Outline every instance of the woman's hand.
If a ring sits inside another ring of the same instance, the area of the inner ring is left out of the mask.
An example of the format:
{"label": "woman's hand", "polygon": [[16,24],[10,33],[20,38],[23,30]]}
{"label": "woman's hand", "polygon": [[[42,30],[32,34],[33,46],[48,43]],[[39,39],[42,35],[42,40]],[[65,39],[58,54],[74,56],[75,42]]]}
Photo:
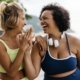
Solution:
{"label": "woman's hand", "polygon": [[47,47],[47,44],[45,38],[40,35],[39,35],[35,37],[36,42],[37,41],[40,51],[46,51]]}
{"label": "woman's hand", "polygon": [[32,28],[28,29],[27,29],[25,33],[20,35],[20,46],[23,50],[24,48],[24,51],[28,49],[29,49],[30,46],[32,46],[32,37],[33,39],[32,32]]}

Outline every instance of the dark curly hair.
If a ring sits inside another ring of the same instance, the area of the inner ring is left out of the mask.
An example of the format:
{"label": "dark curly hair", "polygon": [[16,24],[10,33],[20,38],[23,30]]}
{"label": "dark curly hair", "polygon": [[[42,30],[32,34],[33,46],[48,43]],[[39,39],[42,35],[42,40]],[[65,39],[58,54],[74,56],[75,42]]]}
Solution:
{"label": "dark curly hair", "polygon": [[42,13],[46,10],[52,11],[53,20],[55,21],[58,27],[60,32],[66,31],[66,30],[70,28],[70,21],[69,12],[58,4],[56,3],[52,4],[49,4],[43,7],[41,11],[40,16],[41,18]]}

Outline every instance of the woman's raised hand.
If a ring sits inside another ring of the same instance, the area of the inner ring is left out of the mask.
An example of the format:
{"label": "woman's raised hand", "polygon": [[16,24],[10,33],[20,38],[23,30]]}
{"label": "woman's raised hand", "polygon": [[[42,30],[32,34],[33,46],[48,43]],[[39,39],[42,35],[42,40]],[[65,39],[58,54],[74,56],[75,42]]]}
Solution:
{"label": "woman's raised hand", "polygon": [[24,48],[24,51],[30,48],[28,47],[31,46],[32,46],[32,41],[33,37],[32,32],[32,28],[28,28],[30,29],[27,29],[25,33],[20,35],[19,37],[20,39],[20,46],[23,50]]}

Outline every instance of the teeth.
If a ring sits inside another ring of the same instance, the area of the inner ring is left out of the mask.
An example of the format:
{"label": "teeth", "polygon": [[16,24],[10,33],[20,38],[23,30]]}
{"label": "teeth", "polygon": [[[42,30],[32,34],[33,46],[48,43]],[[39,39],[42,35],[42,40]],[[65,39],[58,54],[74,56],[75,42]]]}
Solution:
{"label": "teeth", "polygon": [[44,26],[42,27],[45,28],[48,26],[46,25]]}
{"label": "teeth", "polygon": [[42,25],[43,27],[48,25]]}
{"label": "teeth", "polygon": [[47,25],[42,25],[45,26]]}

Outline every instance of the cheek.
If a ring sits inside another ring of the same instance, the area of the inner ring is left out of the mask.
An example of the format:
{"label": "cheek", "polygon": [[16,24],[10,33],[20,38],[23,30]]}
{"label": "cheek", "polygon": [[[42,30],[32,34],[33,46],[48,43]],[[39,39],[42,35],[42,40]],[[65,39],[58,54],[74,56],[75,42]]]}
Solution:
{"label": "cheek", "polygon": [[40,21],[40,22],[41,27],[43,23]]}
{"label": "cheek", "polygon": [[55,22],[52,20],[51,19],[50,24],[53,26],[55,26]]}

